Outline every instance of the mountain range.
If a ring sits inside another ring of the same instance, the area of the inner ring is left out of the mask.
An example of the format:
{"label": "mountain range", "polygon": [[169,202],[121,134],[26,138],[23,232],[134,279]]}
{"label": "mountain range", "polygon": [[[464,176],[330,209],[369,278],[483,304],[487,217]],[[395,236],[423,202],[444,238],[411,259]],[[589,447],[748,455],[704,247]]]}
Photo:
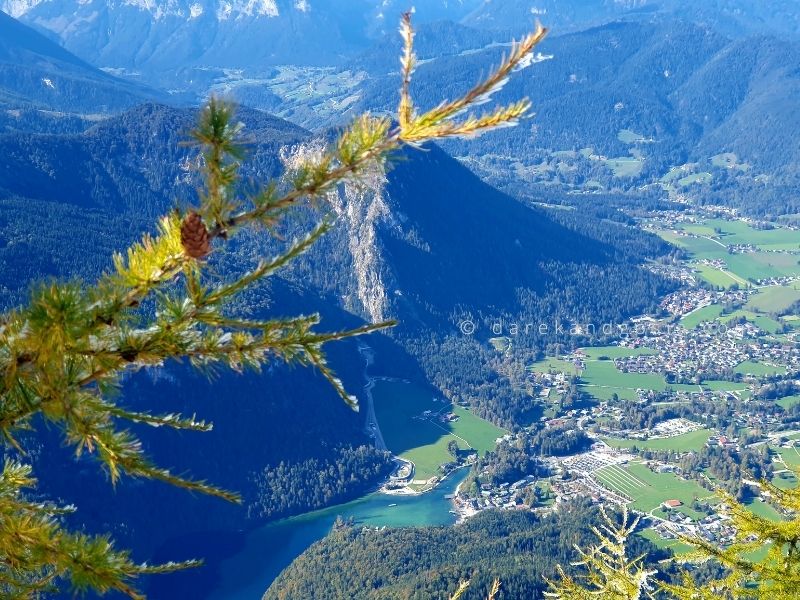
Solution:
{"label": "mountain range", "polygon": [[540,0],[533,2],[522,0],[486,0],[461,20],[464,24],[484,28],[509,28],[516,31],[524,30],[532,19],[537,18],[559,31],[573,31],[587,28],[623,18],[645,20],[659,16],[701,23],[731,35],[746,35],[756,33],[773,33],[788,37],[796,37],[800,32],[800,16],[796,0],[773,0],[769,2],[758,0],[708,0],[701,2],[686,0],[572,0],[565,2],[561,0]]}
{"label": "mountain range", "polygon": [[[412,90],[421,108],[460,94],[509,48],[503,42],[537,16],[563,29],[543,44],[533,66],[508,83],[497,100],[531,96],[536,117],[498,135],[402,151],[373,191],[347,189],[329,199],[338,226],[311,251],[237,306],[249,314],[270,315],[321,312],[326,330],[392,317],[401,321],[396,329],[361,340],[376,351],[372,374],[407,380],[468,407],[474,413],[514,432],[542,419],[542,407],[521,384],[525,365],[562,348],[603,342],[602,335],[572,334],[569,324],[619,323],[631,315],[658,311],[658,300],[678,285],[643,267],[674,250],[614,208],[619,203],[643,207],[656,202],[681,210],[663,178],[674,167],[714,174],[700,189],[707,201],[754,202],[752,210],[785,214],[796,206],[800,125],[796,112],[800,57],[788,0],[769,4],[715,0],[714,10],[673,1],[538,2],[434,1],[420,6],[419,59]],[[284,155],[331,138],[333,128],[359,111],[394,109],[397,85],[396,2],[313,0],[110,2],[70,0],[4,0],[0,23],[0,303],[7,307],[26,301],[29,282],[48,277],[92,279],[109,266],[112,252],[123,249],[173,206],[193,203],[199,186],[197,149],[181,145],[197,118],[197,109],[171,105],[184,93],[223,89],[247,105],[237,109],[248,141],[243,190],[284,171]],[[121,401],[134,408],[158,405],[216,421],[212,434],[175,436],[161,430],[140,432],[147,447],[165,465],[243,492],[245,510],[148,482],[126,481],[113,490],[94,466],[61,450],[43,453],[60,442],[53,430],[25,436],[44,493],[79,505],[72,522],[90,532],[110,532],[140,557],[152,557],[171,544],[199,531],[230,532],[363,495],[391,469],[389,456],[373,447],[362,416],[347,409],[319,375],[275,365],[262,375],[225,375],[211,384],[182,365],[170,365],[162,372],[139,371],[127,381]],[[304,206],[272,236],[243,236],[228,243],[211,271],[228,276],[306,232],[320,213]],[[535,330],[515,343],[513,358],[490,345],[492,322],[564,324],[568,332]],[[330,360],[348,389],[359,393],[364,384],[364,360],[355,342],[333,347]],[[350,547],[347,531],[330,542],[338,552]],[[474,545],[473,535],[455,536],[461,553]],[[770,197],[729,192],[757,187],[770,190]],[[722,168],[711,161],[722,152],[736,157]],[[434,534],[437,547],[448,547],[452,533]],[[477,325],[473,336],[458,329],[465,318]],[[505,545],[502,522],[493,547]],[[665,17],[686,8],[687,20]],[[158,92],[139,81],[167,85]]]}
{"label": "mountain range", "polygon": [[[272,65],[330,65],[369,45],[371,40],[395,31],[397,18],[408,6],[394,1],[360,0],[345,3],[328,0],[129,0],[117,3],[94,0],[3,0],[0,9],[56,37],[67,49],[97,65],[153,75],[159,72],[181,70],[191,67],[234,69],[264,69]],[[795,0],[779,0],[767,3],[756,0],[716,0],[700,3],[683,0],[580,0],[569,2],[546,0],[534,3],[521,0],[429,0],[415,6],[418,23],[442,20],[457,22],[482,30],[528,30],[537,17],[563,33],[620,18],[646,20],[658,14],[677,15],[732,34],[770,32],[796,37],[800,23]],[[293,42],[302,35],[303,44]]]}
{"label": "mountain range", "polygon": [[[529,193],[531,184],[548,184],[533,195],[544,198],[553,186],[587,192],[587,183],[599,189],[636,191],[647,184],[660,190],[673,167],[689,173],[708,173],[710,183],[676,191],[724,204],[732,202],[742,210],[776,215],[798,212],[783,190],[770,198],[755,190],[768,180],[775,190],[798,185],[800,121],[795,110],[800,84],[798,65],[800,43],[760,33],[732,38],[702,23],[659,18],[617,21],[573,33],[552,36],[543,42],[537,64],[514,77],[497,97],[499,102],[528,95],[536,117],[503,135],[444,145],[449,152],[460,157],[494,184],[517,193]],[[455,97],[477,81],[485,65],[497,62],[505,48],[460,25],[437,24],[440,39],[458,39],[452,51],[432,50],[430,44],[421,44],[422,63],[416,72],[411,89],[420,108],[431,107],[443,97]],[[366,72],[358,99],[335,118],[345,118],[367,109],[392,110],[396,102],[396,74],[387,69],[400,44],[390,36],[344,67],[349,72]],[[734,192],[735,187],[752,191],[759,200],[748,203]],[[722,154],[735,157],[734,164],[714,164]],[[529,191],[520,186],[510,190],[509,183],[524,181]],[[426,39],[425,27],[419,37]]]}
{"label": "mountain range", "polygon": [[[377,335],[365,340],[376,352],[375,372],[439,387],[454,399],[470,403],[478,414],[510,426],[537,418],[531,399],[498,374],[503,359],[486,344],[488,329],[471,338],[457,331],[458,317],[469,313],[477,320],[501,315],[534,321],[548,319],[611,321],[654,307],[653,299],[670,285],[638,267],[644,257],[666,252],[663,242],[617,223],[578,213],[528,208],[484,183],[437,147],[412,152],[391,169],[383,194],[340,200],[352,203],[331,235],[262,291],[245,300],[247,310],[272,314],[315,310],[323,313],[323,327],[333,329],[380,317],[399,317],[403,324],[389,335]],[[48,276],[92,278],[109,264],[110,253],[127,245],[176,202],[190,202],[197,184],[193,150],[179,145],[195,118],[195,111],[150,104],[104,120],[79,133],[50,134],[14,132],[0,134],[0,152],[5,157],[0,174],[0,285],[5,306],[23,301],[28,282]],[[160,430],[141,432],[148,447],[167,463],[243,492],[260,519],[276,517],[358,495],[382,473],[383,456],[358,449],[368,442],[361,417],[345,408],[320,378],[278,366],[262,376],[227,376],[210,386],[180,367],[170,367],[162,378],[140,373],[129,382],[124,401],[135,407],[146,398],[172,410],[194,412],[219,423],[208,436],[173,436]],[[113,492],[91,464],[80,467],[81,486],[62,476],[71,460],[64,452],[34,465],[49,493],[72,500],[82,508],[75,520],[91,529],[112,531],[119,540],[147,556],[167,540],[204,527],[228,529],[253,525],[246,512],[154,485],[128,482]],[[279,149],[310,139],[310,132],[261,112],[241,108],[239,115],[251,140],[245,179],[261,179],[280,172]],[[363,383],[362,360],[354,345],[344,344],[332,350],[332,362],[350,390],[358,391]],[[256,255],[269,254],[281,240],[231,243],[223,270],[242,268]],[[320,470],[320,460],[354,465],[346,485],[326,481],[318,489],[303,469]],[[265,468],[273,480],[290,477],[293,487],[266,492],[254,484]],[[533,356],[550,344],[571,340],[544,336],[526,341]],[[287,225],[282,238],[290,240],[306,227],[312,213]],[[58,443],[54,431],[28,440],[29,444]],[[313,415],[315,434],[308,438],[310,424],[298,414]],[[141,507],[162,506],[157,516]]]}
{"label": "mountain range", "polygon": [[120,110],[145,101],[165,98],[164,94],[137,84],[116,78],[83,61],[53,41],[29,28],[7,14],[0,12],[0,106],[13,109],[37,108],[55,111],[98,113]]}
{"label": "mountain range", "polygon": [[[325,65],[335,64],[351,53],[367,47],[370,39],[388,30],[395,30],[399,13],[409,7],[395,2],[376,2],[372,0],[356,0],[344,3],[333,0],[131,0],[117,3],[76,0],[3,0],[0,9],[54,36],[69,50],[101,66],[151,74],[184,69],[191,67],[237,69],[259,69],[282,64]],[[421,21],[445,18],[459,18],[479,2],[452,2],[431,0],[421,12]],[[295,43],[300,35],[304,43]]]}

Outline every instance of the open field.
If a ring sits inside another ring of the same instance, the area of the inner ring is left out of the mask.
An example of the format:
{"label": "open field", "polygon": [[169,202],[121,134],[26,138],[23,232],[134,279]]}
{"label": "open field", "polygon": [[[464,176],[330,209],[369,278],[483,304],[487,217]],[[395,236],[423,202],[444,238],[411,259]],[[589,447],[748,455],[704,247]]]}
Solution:
{"label": "open field", "polygon": [[612,169],[615,176],[618,177],[631,177],[638,176],[642,170],[644,162],[640,159],[629,157],[619,157],[617,158],[611,158],[603,161],[606,166]]}
{"label": "open field", "polygon": [[647,142],[648,140],[644,136],[633,131],[628,129],[623,129],[618,132],[617,138],[624,143],[634,143]]}
{"label": "open field", "polygon": [[600,360],[599,357],[605,357],[612,358],[624,356],[631,356],[654,353],[654,349],[640,348],[633,349],[616,347],[605,347],[587,348],[583,349],[591,358],[587,359],[584,370],[581,374],[579,388],[599,400],[611,400],[615,393],[619,399],[628,400],[637,400],[637,389],[662,391],[666,389],[666,383],[660,375],[634,373],[624,373],[618,370],[612,360]]}
{"label": "open field", "polygon": [[783,471],[774,475],[772,481],[775,486],[784,489],[790,489],[796,487],[798,483],[797,477],[790,472]]}
{"label": "open field", "polygon": [[634,401],[638,399],[638,395],[636,389],[632,388],[607,386],[603,387],[583,385],[579,385],[580,390],[590,395],[597,400],[602,401],[608,401],[613,400],[615,393],[618,400],[627,400]]}
{"label": "open field", "polygon": [[779,365],[771,365],[760,362],[745,361],[747,362],[740,363],[735,369],[735,373],[748,374],[755,376],[767,376],[777,374],[785,374],[787,371],[786,367]]}
{"label": "open field", "polygon": [[754,498],[745,503],[745,504],[752,513],[763,518],[774,521],[778,521],[782,520],[781,515],[769,504],[759,499]]}
{"label": "open field", "polygon": [[578,374],[578,370],[572,362],[566,360],[555,358],[545,358],[526,367],[527,371],[539,373],[544,373],[555,372],[569,374]]}
{"label": "open field", "polygon": [[728,152],[716,155],[711,158],[712,165],[716,167],[732,169],[738,169],[742,171],[747,171],[752,167],[747,163],[739,163],[739,157],[734,153]]}
{"label": "open field", "polygon": [[697,163],[688,163],[681,165],[671,167],[669,171],[660,178],[660,181],[664,183],[670,183],[685,176],[692,171],[696,164]]}
{"label": "open field", "polygon": [[[724,261],[727,266],[726,271],[743,280],[756,280],[768,277],[786,276],[800,274],[799,256],[785,251],[800,249],[800,232],[787,229],[757,230],[742,221],[728,221],[717,219],[698,224],[684,225],[685,232],[695,234],[691,236],[679,235],[671,231],[662,230],[658,232],[663,239],[687,250],[695,260],[708,259],[719,259]],[[731,278],[720,271],[704,265],[695,265],[702,277],[714,285],[729,287]],[[755,245],[759,251],[753,252],[728,254],[728,245]]]}
{"label": "open field", "polygon": [[662,538],[655,530],[648,528],[637,532],[637,534],[653,543],[657,547],[661,549],[670,549],[675,555],[688,554],[692,549],[692,547],[678,540],[669,540]]}
{"label": "open field", "polygon": [[795,302],[800,301],[800,284],[796,283],[790,286],[774,286],[762,289],[747,302],[746,307],[752,310],[771,313],[780,313],[786,310]]}
{"label": "open field", "polygon": [[[415,479],[427,479],[439,473],[439,466],[453,459],[447,449],[448,442],[455,439],[461,449],[475,448],[480,454],[493,448],[495,439],[505,434],[504,430],[474,415],[466,409],[446,403],[434,401],[432,392],[412,384],[378,380],[375,384],[373,395],[377,419],[386,444],[393,453],[414,462],[416,468]],[[427,409],[436,414],[452,412],[459,416],[459,421],[444,424],[434,417],[428,420],[417,418]]]}
{"label": "open field", "polygon": [[709,226],[704,224],[699,224],[689,223],[682,226],[682,230],[696,235],[707,237],[712,237],[716,235],[716,233],[713,228]]}
{"label": "open field", "polygon": [[[771,445],[770,449],[781,458],[789,467],[796,468],[800,467],[800,451],[797,447],[788,448],[772,447]],[[775,468],[778,468],[777,464]]]}
{"label": "open field", "polygon": [[495,448],[497,438],[501,437],[509,432],[475,415],[469,410],[460,406],[454,406],[453,413],[459,416],[459,420],[449,425],[452,434],[460,437],[466,440],[470,446],[477,451],[481,455]]}
{"label": "open field", "polygon": [[708,259],[723,258],[723,254],[727,257],[727,252],[725,246],[705,237],[682,236],[669,231],[662,231],[658,234],[667,241],[685,249],[692,254],[693,258],[698,259]]}
{"label": "open field", "polygon": [[630,448],[634,446],[644,449],[661,450],[690,451],[688,450],[698,451],[704,446],[711,434],[711,431],[707,429],[701,429],[676,436],[665,438],[658,438],[646,440],[614,438],[603,438],[603,441],[610,446],[618,448]]}
{"label": "open field", "polygon": [[746,281],[728,272],[724,272],[718,269],[708,265],[698,264],[693,264],[692,268],[697,271],[701,278],[710,284],[718,288],[728,289],[736,285],[741,286],[745,285]]}
{"label": "open field", "polygon": [[781,398],[776,401],[777,404],[785,409],[788,409],[800,403],[800,395],[794,395],[792,396],[788,396]]}
{"label": "open field", "polygon": [[702,382],[703,387],[713,391],[742,391],[748,389],[747,383],[733,382],[721,380],[707,380]]}
{"label": "open field", "polygon": [[643,463],[631,463],[625,466],[615,465],[603,468],[595,472],[595,477],[604,485],[615,491],[620,492],[633,500],[632,505],[636,509],[646,512],[656,509],[665,501],[671,499],[679,500],[684,504],[677,510],[697,519],[701,514],[693,510],[690,506],[694,499],[710,497],[710,493],[693,482],[684,480],[671,473],[657,473],[650,471]]}
{"label": "open field", "polygon": [[604,388],[619,388],[631,390],[641,389],[652,390],[664,390],[666,386],[664,379],[660,375],[633,373],[624,373],[618,370],[612,361],[587,362],[586,367],[581,375],[582,386],[590,390],[597,387]]}
{"label": "open field", "polygon": [[721,314],[723,307],[718,304],[714,304],[697,309],[686,315],[680,320],[680,324],[687,329],[692,329],[706,321],[713,321]]}
{"label": "open field", "polygon": [[[709,237],[719,242],[716,247],[723,251],[730,245],[752,245],[762,250],[777,251],[793,251],[800,250],[800,232],[784,228],[764,229],[755,229],[743,221],[730,221],[722,219],[710,219],[702,222],[687,224],[682,227],[684,231],[697,235]],[[701,239],[678,236],[678,239],[683,240],[689,249],[697,255],[701,255],[712,248]],[[714,240],[707,240],[713,244]],[[705,258],[710,256],[700,256]]]}
{"label": "open field", "polygon": [[[449,440],[449,436],[443,435],[431,443],[412,448],[400,454],[401,457],[411,461],[415,466],[414,479],[421,480],[426,480],[436,475],[442,475],[439,466],[453,460],[448,451],[447,447]],[[461,450],[466,449],[466,445],[457,440]],[[433,425],[428,422],[426,429],[433,429]]]}
{"label": "open field", "polygon": [[701,385],[693,384],[676,384],[667,384],[667,390],[678,392],[699,392],[703,389]]}
{"label": "open field", "polygon": [[760,315],[746,310],[737,310],[732,313],[720,316],[718,320],[722,323],[727,324],[734,319],[743,318],[754,324],[762,330],[769,333],[776,333],[782,330],[783,327],[781,323],[764,315]]}
{"label": "open field", "polygon": [[610,359],[646,355],[657,354],[656,350],[644,347],[634,348],[630,348],[618,346],[599,346],[597,347],[585,347],[579,349],[584,353],[588,360],[597,360],[603,357]]}
{"label": "open field", "polygon": [[755,229],[743,221],[730,221],[722,219],[709,219],[704,224],[712,229],[716,228],[720,230],[719,238],[725,245],[736,244],[751,244],[765,250],[800,250],[800,231],[795,231],[783,228],[765,229]]}
{"label": "open field", "polygon": [[507,351],[511,347],[512,343],[511,339],[507,337],[503,336],[504,337],[494,337],[489,339],[489,343],[491,344],[493,348],[499,352],[503,352]]}
{"label": "open field", "polygon": [[800,274],[800,267],[797,255],[773,252],[756,252],[743,254],[733,254],[723,258],[728,266],[729,271],[747,280],[756,280],[768,277],[792,276]]}
{"label": "open field", "polygon": [[712,180],[713,178],[712,174],[707,172],[702,172],[698,173],[694,173],[681,178],[676,183],[681,186],[686,186],[698,183],[706,183]]}

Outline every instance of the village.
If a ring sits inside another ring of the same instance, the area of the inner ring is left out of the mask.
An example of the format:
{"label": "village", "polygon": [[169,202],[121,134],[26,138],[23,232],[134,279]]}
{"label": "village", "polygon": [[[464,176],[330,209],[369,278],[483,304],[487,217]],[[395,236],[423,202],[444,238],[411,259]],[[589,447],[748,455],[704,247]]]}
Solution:
{"label": "village", "polygon": [[[661,547],[668,547],[691,534],[723,546],[732,540],[733,530],[716,490],[719,483],[706,471],[683,472],[684,457],[738,455],[744,452],[768,448],[774,482],[796,485],[795,470],[800,463],[800,434],[793,418],[780,411],[764,410],[759,396],[767,386],[779,386],[796,395],[782,402],[785,409],[791,407],[800,389],[800,338],[791,312],[778,306],[768,315],[757,306],[771,307],[763,295],[792,297],[799,274],[753,276],[740,284],[735,273],[728,285],[708,285],[708,274],[727,273],[728,261],[721,255],[670,263],[650,263],[646,268],[680,283],[680,288],[661,299],[660,314],[638,316],[617,329],[621,332],[613,346],[581,349],[540,361],[529,369],[528,380],[533,398],[547,408],[531,430],[579,431],[588,438],[589,448],[572,454],[539,458],[546,475],[530,475],[492,485],[482,479],[478,495],[459,490],[454,499],[456,513],[461,520],[487,509],[550,511],[575,498],[624,506],[640,515],[643,535]],[[770,229],[756,221],[740,219],[733,210],[712,207],[690,211],[660,212],[652,230],[710,242],[731,255],[763,252],[756,244],[746,242],[720,243],[724,224],[738,219],[749,227]],[[686,407],[681,416],[660,419],[648,427],[622,426],[629,402],[640,405],[642,411]],[[757,481],[745,480],[753,512],[778,518]],[[714,426],[716,415],[705,412],[715,406],[723,406],[731,424],[723,431]],[[721,226],[710,231],[705,222],[713,217]],[[514,444],[513,435],[498,443]]]}

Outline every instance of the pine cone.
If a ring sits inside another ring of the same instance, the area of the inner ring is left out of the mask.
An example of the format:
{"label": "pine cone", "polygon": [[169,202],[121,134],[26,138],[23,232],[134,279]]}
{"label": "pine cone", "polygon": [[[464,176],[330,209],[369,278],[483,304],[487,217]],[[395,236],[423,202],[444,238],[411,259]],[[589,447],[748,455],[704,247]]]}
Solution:
{"label": "pine cone", "polygon": [[201,259],[209,253],[210,249],[208,232],[199,214],[192,212],[185,217],[181,226],[181,240],[185,253],[195,259]]}

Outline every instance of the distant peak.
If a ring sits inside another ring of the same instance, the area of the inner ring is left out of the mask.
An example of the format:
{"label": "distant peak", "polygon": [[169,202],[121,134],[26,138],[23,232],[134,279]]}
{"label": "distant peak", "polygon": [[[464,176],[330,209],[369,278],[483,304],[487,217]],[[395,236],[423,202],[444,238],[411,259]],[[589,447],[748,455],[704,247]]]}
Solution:
{"label": "distant peak", "polygon": [[[168,17],[195,19],[205,14],[213,14],[220,20],[235,19],[241,17],[256,17],[275,18],[281,16],[283,10],[292,10],[303,13],[311,12],[311,3],[307,0],[293,0],[281,9],[277,0],[122,0],[121,5],[136,8],[151,15],[155,21]],[[53,3],[58,0],[0,0],[0,6],[3,11],[16,18],[23,16],[40,4]],[[75,6],[91,5],[103,2],[105,0],[72,0]],[[110,4],[107,8],[113,8]]]}

